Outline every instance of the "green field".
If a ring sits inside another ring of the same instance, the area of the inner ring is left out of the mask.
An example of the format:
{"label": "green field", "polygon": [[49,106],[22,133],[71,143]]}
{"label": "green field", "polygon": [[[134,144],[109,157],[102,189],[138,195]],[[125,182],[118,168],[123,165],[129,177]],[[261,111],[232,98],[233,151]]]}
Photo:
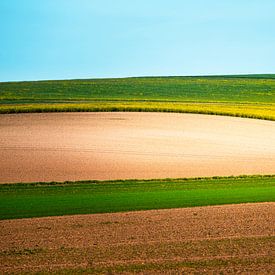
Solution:
{"label": "green field", "polygon": [[74,182],[56,183],[14,184],[8,184],[0,185],[0,219],[7,219],[75,214],[101,213],[127,211],[200,206],[252,202],[264,202],[275,201],[275,175],[271,176],[257,176],[227,177],[188,179],[143,180],[107,181]]}
{"label": "green field", "polygon": [[226,115],[246,117],[275,120],[275,75],[244,75],[242,76],[216,76],[194,77],[151,77],[104,79],[64,80],[56,81],[16,82],[0,82],[0,113],[31,112],[81,111],[153,111],[182,112]]}

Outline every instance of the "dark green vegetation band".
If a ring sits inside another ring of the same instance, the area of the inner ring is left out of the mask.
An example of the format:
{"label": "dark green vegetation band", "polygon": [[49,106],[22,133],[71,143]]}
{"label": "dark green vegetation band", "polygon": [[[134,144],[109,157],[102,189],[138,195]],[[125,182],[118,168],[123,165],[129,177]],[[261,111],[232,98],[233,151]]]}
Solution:
{"label": "dark green vegetation band", "polygon": [[17,184],[8,184],[0,186],[0,219],[6,219],[79,214],[102,213],[139,210],[158,209],[200,206],[238,203],[257,202],[268,202],[275,201],[275,175],[269,176],[216,177],[212,178],[184,179],[142,180],[107,181],[103,182],[98,181],[55,183]]}

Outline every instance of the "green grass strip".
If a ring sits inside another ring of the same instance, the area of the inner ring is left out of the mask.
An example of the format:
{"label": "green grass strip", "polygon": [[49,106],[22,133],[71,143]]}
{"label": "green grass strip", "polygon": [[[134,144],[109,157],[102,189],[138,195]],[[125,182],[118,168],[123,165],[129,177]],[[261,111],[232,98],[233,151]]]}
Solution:
{"label": "green grass strip", "polygon": [[118,212],[126,211],[186,207],[214,205],[255,202],[268,202],[275,201],[275,175],[271,176],[252,176],[216,178],[184,179],[148,180],[132,180],[97,182],[99,181],[66,183],[30,184],[8,184],[0,186],[0,219],[8,219],[63,215]]}

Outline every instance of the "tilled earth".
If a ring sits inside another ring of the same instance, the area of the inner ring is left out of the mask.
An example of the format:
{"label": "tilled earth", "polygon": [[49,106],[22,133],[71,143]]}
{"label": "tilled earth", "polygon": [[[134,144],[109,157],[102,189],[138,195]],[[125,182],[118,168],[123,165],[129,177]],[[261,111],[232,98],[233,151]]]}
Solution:
{"label": "tilled earth", "polygon": [[229,273],[245,272],[250,273],[274,273],[274,248],[275,203],[259,203],[255,204],[247,204],[201,207],[177,209],[158,210],[105,214],[80,215],[12,220],[0,221],[0,273],[11,273],[52,272],[65,273],[69,272],[102,273],[114,274],[121,273],[180,273],[184,272],[193,273],[214,273],[218,272]]}
{"label": "tilled earth", "polygon": [[275,174],[275,122],[232,117],[189,114],[163,113],[102,113],[54,113],[32,114],[0,115],[0,183],[37,182],[98,179],[96,180],[171,178],[193,177],[270,174]]}

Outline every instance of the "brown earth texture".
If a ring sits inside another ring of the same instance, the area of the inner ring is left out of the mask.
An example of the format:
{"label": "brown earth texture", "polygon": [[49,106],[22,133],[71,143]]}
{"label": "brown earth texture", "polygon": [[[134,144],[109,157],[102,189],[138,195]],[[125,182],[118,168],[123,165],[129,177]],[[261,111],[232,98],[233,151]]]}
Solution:
{"label": "brown earth texture", "polygon": [[53,113],[0,115],[0,183],[49,181],[125,179],[134,178],[168,178],[214,176],[225,176],[245,174],[275,174],[275,122],[252,119],[190,114],[160,113],[100,113]]}
{"label": "brown earth texture", "polygon": [[[154,178],[181,177],[251,174],[275,174],[275,124],[271,121],[215,116],[184,114],[140,113],[62,113],[60,114],[32,114],[0,115],[0,183],[97,179]],[[104,214],[81,215],[10,220],[0,221],[0,274],[49,273],[67,274],[86,273],[109,274],[130,274],[134,273],[151,274],[234,274],[238,273],[251,274],[274,274],[275,203],[248,204],[230,205]]]}
{"label": "brown earth texture", "polygon": [[235,274],[239,273],[248,274],[274,274],[274,270],[275,203],[258,203],[254,204],[246,204],[145,211],[105,214],[82,215],[11,220],[0,221],[0,273],[33,273],[40,272],[45,273],[52,272],[60,274],[69,273],[130,274],[134,273],[149,274]]}

